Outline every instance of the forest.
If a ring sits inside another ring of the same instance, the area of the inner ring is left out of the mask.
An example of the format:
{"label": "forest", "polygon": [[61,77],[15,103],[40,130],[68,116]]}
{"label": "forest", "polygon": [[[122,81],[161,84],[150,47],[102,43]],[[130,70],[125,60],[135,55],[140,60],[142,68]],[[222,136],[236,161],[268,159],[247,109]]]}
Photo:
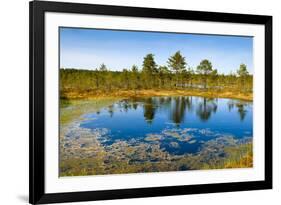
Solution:
{"label": "forest", "polygon": [[108,68],[104,63],[98,68],[88,69],[60,68],[60,95],[61,99],[88,98],[102,96],[131,96],[145,95],[149,96],[154,95],[175,95],[177,90],[182,95],[196,95],[210,97],[227,97],[248,100],[252,100],[253,84],[253,76],[247,71],[247,65],[241,63],[236,70],[227,74],[222,74],[218,72],[217,68],[214,68],[211,61],[207,59],[203,59],[195,68],[189,66],[187,60],[178,50],[174,55],[167,59],[167,65],[157,65],[154,54],[147,54],[143,59],[142,67],[140,68],[133,64],[130,68],[125,68],[121,71],[113,71],[115,68]]}

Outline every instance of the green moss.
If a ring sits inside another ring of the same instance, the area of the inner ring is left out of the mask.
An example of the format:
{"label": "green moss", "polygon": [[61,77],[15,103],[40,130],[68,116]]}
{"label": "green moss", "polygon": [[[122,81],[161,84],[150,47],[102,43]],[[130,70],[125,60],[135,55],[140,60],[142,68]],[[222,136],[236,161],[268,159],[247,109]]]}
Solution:
{"label": "green moss", "polygon": [[83,114],[91,112],[97,112],[101,109],[105,107],[107,107],[111,105],[115,102],[121,99],[119,98],[112,98],[106,97],[108,98],[100,98],[89,100],[69,100],[61,99],[60,102],[60,125],[64,125],[80,118]]}

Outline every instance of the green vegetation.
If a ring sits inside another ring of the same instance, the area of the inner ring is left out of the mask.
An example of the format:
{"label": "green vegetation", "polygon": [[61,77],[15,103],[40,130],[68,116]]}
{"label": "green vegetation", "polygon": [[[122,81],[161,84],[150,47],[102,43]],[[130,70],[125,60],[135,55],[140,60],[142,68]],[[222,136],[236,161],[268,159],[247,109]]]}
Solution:
{"label": "green vegetation", "polygon": [[139,96],[182,95],[196,95],[208,97],[228,97],[248,100],[252,100],[252,92],[253,76],[250,75],[245,64],[241,64],[236,73],[224,74],[219,74],[217,70],[213,68],[212,63],[207,59],[202,60],[196,69],[189,67],[184,56],[178,51],[167,60],[167,65],[157,65],[152,54],[148,54],[144,57],[141,70],[135,64],[130,68],[125,68],[121,71],[112,71],[103,64],[98,68],[91,70],[66,69],[60,68],[60,96],[62,99],[89,98],[95,98],[103,96],[128,97]]}
{"label": "green vegetation", "polygon": [[[105,98],[94,101],[80,100],[69,100],[61,99],[60,102],[60,120],[61,126],[72,122],[75,120],[81,120],[81,116],[86,113],[91,112],[99,112],[99,110],[110,105],[118,99],[116,98]],[[67,105],[67,109],[61,109],[65,107],[66,107]]]}
{"label": "green vegetation", "polygon": [[209,164],[204,164],[201,169],[216,169],[235,168],[246,168],[253,167],[253,144],[251,143],[246,143],[238,146],[233,146],[227,147],[223,150],[225,150],[226,158],[221,161],[217,161],[213,163]]}
{"label": "green vegetation", "polygon": [[[218,145],[209,145],[215,141],[211,141],[198,155],[193,155],[187,156],[180,158],[176,165],[179,167],[184,167],[188,170],[220,169],[233,168],[249,168],[253,167],[253,161],[252,142],[236,145],[232,145],[221,147]],[[210,152],[214,147],[220,151],[214,152]]]}

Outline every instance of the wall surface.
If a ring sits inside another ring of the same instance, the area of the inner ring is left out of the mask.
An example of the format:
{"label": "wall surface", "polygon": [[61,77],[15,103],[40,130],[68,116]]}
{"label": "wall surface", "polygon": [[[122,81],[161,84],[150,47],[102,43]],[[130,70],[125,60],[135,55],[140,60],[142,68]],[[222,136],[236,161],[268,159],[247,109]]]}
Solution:
{"label": "wall surface", "polygon": [[[0,204],[27,204],[28,198],[28,97],[28,48],[29,44],[28,21],[28,0],[15,0],[13,1],[1,1],[0,12],[1,19],[0,46],[1,57],[0,62],[0,91],[1,95],[0,106],[1,137],[0,148],[0,160],[1,164],[0,173]],[[279,1],[273,0],[260,1],[240,0],[233,0],[229,1],[221,0],[196,0],[192,1],[174,0],[170,1],[166,0],[90,0],[72,1],[102,4],[134,6],[194,10],[258,14],[273,15],[274,29],[273,45],[274,85],[274,190],[226,193],[197,195],[135,199],[96,202],[78,203],[81,204],[110,204],[114,205],[145,204],[214,204],[218,205],[223,204],[233,205],[242,204],[278,204],[281,199],[280,190],[281,186],[280,177],[280,126],[279,121],[281,98],[279,89],[281,85],[280,74],[280,58],[281,48],[280,40],[281,32],[281,15]]]}

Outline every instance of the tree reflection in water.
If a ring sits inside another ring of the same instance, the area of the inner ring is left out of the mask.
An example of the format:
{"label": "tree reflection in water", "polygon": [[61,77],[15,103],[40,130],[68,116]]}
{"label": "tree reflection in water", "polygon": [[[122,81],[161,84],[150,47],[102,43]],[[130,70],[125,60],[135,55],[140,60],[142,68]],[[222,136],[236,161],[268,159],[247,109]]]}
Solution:
{"label": "tree reflection in water", "polygon": [[235,106],[237,109],[237,111],[240,117],[240,119],[242,122],[245,118],[247,113],[246,107],[248,106],[248,103],[246,102],[239,101],[229,100],[228,105],[229,111],[231,111]]}
{"label": "tree reflection in water", "polygon": [[217,109],[217,103],[215,99],[213,98],[202,98],[202,101],[198,103],[196,111],[196,113],[202,121],[206,121],[210,118],[212,113],[216,113]]}
{"label": "tree reflection in water", "polygon": [[145,120],[149,123],[152,123],[158,108],[167,110],[170,114],[170,118],[172,122],[178,125],[183,122],[185,117],[186,111],[192,111],[193,109],[192,101],[192,97],[180,96],[182,97],[164,97],[155,99],[153,98],[147,98],[143,99],[144,106],[143,107]]}
{"label": "tree reflection in water", "polygon": [[[121,110],[126,112],[131,109],[138,110],[141,106],[143,110],[143,114],[144,118],[147,123],[152,124],[156,114],[158,110],[166,110],[170,117],[170,120],[177,125],[183,123],[186,115],[190,112],[191,113],[195,112],[196,114],[202,122],[207,122],[211,117],[213,112],[215,114],[218,108],[218,99],[214,98],[198,98],[199,100],[193,101],[193,96],[177,96],[175,97],[149,97],[145,98],[129,99],[123,100],[118,103],[118,108]],[[248,103],[243,101],[233,100],[230,99],[227,103],[227,107],[229,112],[236,108],[242,122],[247,114],[247,107]],[[113,116],[114,110],[112,106],[109,106],[108,109],[110,116]]]}
{"label": "tree reflection in water", "polygon": [[110,115],[110,117],[113,117],[114,112],[113,105],[109,105],[111,106],[108,106],[108,111]]}
{"label": "tree reflection in water", "polygon": [[174,123],[178,125],[183,122],[185,116],[186,104],[185,97],[176,97],[174,98],[174,102],[171,106],[171,119]]}
{"label": "tree reflection in water", "polygon": [[243,121],[246,115],[247,111],[245,109],[245,104],[241,103],[237,103],[236,106],[238,110],[238,112],[240,116],[240,120]]}
{"label": "tree reflection in water", "polygon": [[152,123],[155,115],[156,105],[152,98],[146,98],[144,101],[144,108],[143,106],[144,112],[144,117],[146,121],[150,124]]}

